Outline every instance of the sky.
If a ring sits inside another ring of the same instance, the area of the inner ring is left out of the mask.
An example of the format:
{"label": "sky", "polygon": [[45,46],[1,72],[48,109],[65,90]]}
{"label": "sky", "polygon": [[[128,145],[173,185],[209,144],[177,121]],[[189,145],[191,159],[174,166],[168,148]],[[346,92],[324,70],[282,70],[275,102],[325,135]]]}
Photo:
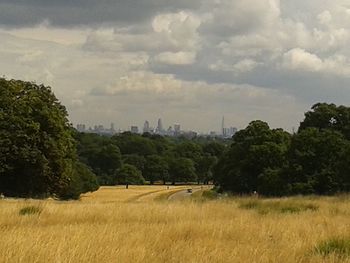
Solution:
{"label": "sky", "polygon": [[55,94],[68,109],[70,121],[74,124],[83,123],[89,125],[102,124],[108,127],[112,121],[117,128],[126,129],[131,125],[142,126],[146,119],[155,127],[158,118],[162,118],[164,127],[180,123],[183,129],[205,132],[220,129],[222,116],[225,116],[226,126],[246,127],[250,121],[259,119],[268,122],[272,128],[281,127],[289,131],[298,127],[306,111],[316,102],[324,102],[348,105],[350,101],[350,5],[349,0],[166,0],[62,0],[58,1],[36,0],[0,0],[0,75],[10,78],[32,81],[52,87]]}

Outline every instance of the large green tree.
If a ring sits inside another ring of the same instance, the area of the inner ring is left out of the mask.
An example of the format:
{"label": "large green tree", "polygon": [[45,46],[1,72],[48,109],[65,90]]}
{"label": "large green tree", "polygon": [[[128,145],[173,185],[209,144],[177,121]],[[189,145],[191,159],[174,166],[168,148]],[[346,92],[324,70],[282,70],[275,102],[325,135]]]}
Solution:
{"label": "large green tree", "polygon": [[[233,143],[227,153],[219,161],[215,168],[214,180],[224,190],[231,191],[237,193],[250,193],[259,190],[260,187],[259,182],[263,181],[261,177],[267,169],[280,169],[287,163],[286,154],[290,141],[290,134],[280,129],[270,129],[267,123],[260,121],[253,121],[245,129],[238,132],[233,136]],[[267,188],[265,183],[264,189]]]}
{"label": "large green tree", "polygon": [[117,184],[136,185],[140,185],[144,184],[145,181],[140,170],[138,170],[135,166],[127,164],[126,164],[121,167],[121,168],[117,170],[116,175],[116,182]]}
{"label": "large green tree", "polygon": [[164,158],[158,155],[151,155],[146,157],[146,163],[144,168],[143,175],[144,176],[146,180],[150,181],[150,185],[151,184],[158,180],[162,180],[165,185],[167,178],[168,180],[168,171],[169,169],[168,164]]}
{"label": "large green tree", "polygon": [[320,130],[329,129],[341,132],[345,137],[346,139],[350,140],[350,108],[343,106],[337,106],[334,104],[320,103],[316,103],[318,104],[313,105],[310,111],[306,112],[304,120],[300,124],[299,132],[307,128],[316,128]]}
{"label": "large green tree", "polygon": [[180,158],[173,158],[169,159],[169,174],[172,184],[174,184],[177,182],[193,182],[197,181],[197,175],[196,175],[194,162],[191,160],[192,159],[179,157]]}
{"label": "large green tree", "polygon": [[[76,175],[77,161],[75,141],[73,137],[73,130],[68,122],[66,109],[56,98],[49,87],[28,82],[0,78],[0,191],[6,195],[24,197],[63,196],[69,187],[85,178]],[[83,191],[91,189],[76,188],[79,194]],[[91,190],[97,189],[94,185]]]}
{"label": "large green tree", "polygon": [[338,192],[349,191],[350,182],[349,169],[349,155],[350,144],[341,133],[333,130],[326,129],[321,131],[315,128],[306,128],[294,136],[289,151],[289,158],[288,181],[291,192],[295,194],[332,194]]}

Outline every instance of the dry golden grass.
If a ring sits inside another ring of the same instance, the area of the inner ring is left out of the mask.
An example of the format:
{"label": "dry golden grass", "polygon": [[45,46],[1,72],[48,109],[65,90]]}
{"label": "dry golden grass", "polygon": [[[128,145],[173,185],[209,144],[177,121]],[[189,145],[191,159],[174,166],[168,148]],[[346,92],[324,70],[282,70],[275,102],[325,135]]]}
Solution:
{"label": "dry golden grass", "polygon": [[[248,200],[236,198],[208,201],[185,200],[177,202],[159,202],[153,201],[156,196],[175,189],[166,190],[163,186],[150,187],[144,186],[125,190],[121,188],[102,188],[98,192],[84,196],[81,201],[62,202],[26,200],[0,200],[0,262],[153,262],[275,262],[350,262],[350,258],[341,258],[335,255],[324,257],[314,254],[314,248],[319,242],[335,237],[350,237],[350,203],[348,197],[334,198],[293,198],[279,200],[279,204],[312,204],[318,207],[318,211],[308,210],[297,213],[281,213],[274,209],[266,213],[261,213],[257,210],[240,208]],[[41,212],[37,214],[20,215],[19,211],[26,206],[38,206]],[[269,200],[265,200],[261,202],[276,202]]]}
{"label": "dry golden grass", "polygon": [[[152,186],[130,186],[127,190],[125,186],[109,187],[103,187],[98,191],[92,193],[86,194],[82,196],[82,202],[89,202],[96,203],[96,202],[103,203],[101,202],[107,203],[111,202],[113,203],[118,202],[122,202],[126,201],[130,202],[144,200],[153,200],[152,196],[153,197],[161,193],[166,193],[172,191],[180,190],[186,188],[186,186],[172,186],[156,185]],[[149,195],[152,198],[148,198]]]}

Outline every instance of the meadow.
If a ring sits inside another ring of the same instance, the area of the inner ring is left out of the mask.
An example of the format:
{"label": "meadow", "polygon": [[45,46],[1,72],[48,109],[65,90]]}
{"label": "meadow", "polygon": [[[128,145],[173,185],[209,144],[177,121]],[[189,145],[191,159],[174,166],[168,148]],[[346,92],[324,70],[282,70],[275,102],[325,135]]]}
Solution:
{"label": "meadow", "polygon": [[80,201],[61,202],[53,200],[46,201],[6,199],[0,201],[0,262],[156,262],[325,262],[350,262],[350,196],[324,197],[298,197],[278,199],[265,199],[254,197],[218,197],[200,189],[191,197],[178,200],[167,200],[175,192],[187,188],[187,186],[165,187],[167,186],[130,186],[129,190],[122,187],[103,187],[96,192],[83,195]]}

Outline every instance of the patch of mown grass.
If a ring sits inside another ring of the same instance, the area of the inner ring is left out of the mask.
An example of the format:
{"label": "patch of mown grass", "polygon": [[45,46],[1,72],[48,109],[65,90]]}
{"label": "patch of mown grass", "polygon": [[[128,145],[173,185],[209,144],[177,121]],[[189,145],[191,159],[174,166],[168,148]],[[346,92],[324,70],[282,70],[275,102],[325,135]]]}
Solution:
{"label": "patch of mown grass", "polygon": [[346,238],[343,237],[339,238],[333,238],[322,242],[317,245],[314,250],[315,253],[324,257],[326,257],[330,255],[334,255],[338,257],[344,258],[345,257],[350,257],[350,238]]}
{"label": "patch of mown grass", "polygon": [[33,215],[37,214],[37,215],[41,214],[42,210],[42,208],[37,206],[27,206],[20,209],[19,214],[22,215]]}
{"label": "patch of mown grass", "polygon": [[307,203],[292,201],[278,201],[270,200],[266,201],[256,200],[248,200],[246,201],[241,201],[239,205],[239,208],[258,211],[261,214],[265,214],[272,213],[272,212],[285,214],[286,213],[298,213],[306,211],[317,211],[319,207],[316,205],[311,203]]}

